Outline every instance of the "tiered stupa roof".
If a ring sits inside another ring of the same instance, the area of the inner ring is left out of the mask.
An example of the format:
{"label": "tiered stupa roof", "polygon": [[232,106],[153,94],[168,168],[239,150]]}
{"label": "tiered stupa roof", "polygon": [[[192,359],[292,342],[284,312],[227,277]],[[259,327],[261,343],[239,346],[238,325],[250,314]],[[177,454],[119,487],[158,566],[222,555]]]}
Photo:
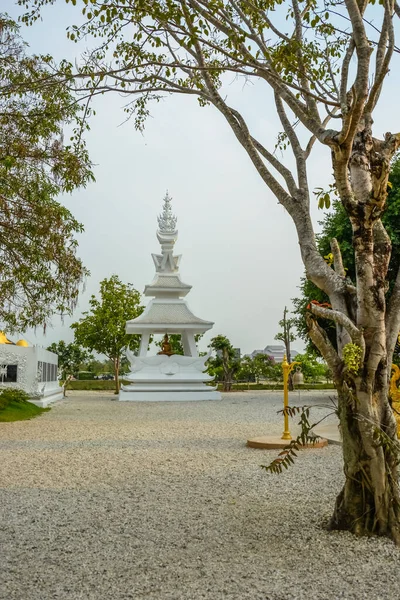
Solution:
{"label": "tiered stupa roof", "polygon": [[130,334],[141,334],[145,332],[158,333],[180,333],[188,329],[196,333],[203,333],[212,328],[214,323],[200,319],[193,314],[184,298],[193,287],[182,282],[179,273],[179,267],[181,256],[174,256],[173,251],[178,235],[176,227],[177,218],[172,214],[171,199],[167,193],[164,199],[163,211],[158,218],[157,238],[161,245],[161,254],[151,254],[156,268],[156,273],[152,283],[146,286],[144,291],[145,295],[153,297],[146,309],[140,316],[127,322],[126,331]]}

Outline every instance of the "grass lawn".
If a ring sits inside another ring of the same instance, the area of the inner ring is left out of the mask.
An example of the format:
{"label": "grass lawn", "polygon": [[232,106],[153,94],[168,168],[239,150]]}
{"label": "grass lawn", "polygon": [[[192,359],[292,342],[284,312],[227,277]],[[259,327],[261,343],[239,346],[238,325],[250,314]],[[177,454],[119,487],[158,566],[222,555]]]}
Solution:
{"label": "grass lawn", "polygon": [[27,400],[28,396],[20,390],[13,390],[5,390],[0,393],[0,422],[11,422],[30,419],[50,410],[50,408],[44,408],[38,407]]}

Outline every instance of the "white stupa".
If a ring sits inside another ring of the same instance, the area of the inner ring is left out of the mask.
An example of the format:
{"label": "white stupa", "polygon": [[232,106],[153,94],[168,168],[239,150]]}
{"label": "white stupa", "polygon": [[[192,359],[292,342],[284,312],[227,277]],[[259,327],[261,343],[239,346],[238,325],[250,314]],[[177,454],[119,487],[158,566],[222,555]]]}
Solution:
{"label": "white stupa", "polygon": [[[152,254],[156,270],[155,276],[151,284],[146,286],[143,294],[153,297],[145,310],[139,317],[127,322],[126,328],[127,334],[141,334],[141,341],[138,356],[134,356],[129,350],[127,354],[132,370],[126,378],[131,384],[120,387],[119,401],[173,401],[220,400],[220,394],[215,388],[205,383],[213,379],[205,371],[205,363],[208,356],[199,357],[194,335],[204,333],[212,328],[213,322],[202,320],[193,314],[184,298],[192,287],[182,282],[179,273],[180,256],[173,256],[174,245],[177,239],[176,218],[172,213],[171,200],[167,193],[165,197],[162,214],[158,218],[157,237],[161,245],[161,254]],[[165,338],[162,353],[147,357],[150,338],[151,334],[180,334],[185,355],[170,355],[168,342]]]}

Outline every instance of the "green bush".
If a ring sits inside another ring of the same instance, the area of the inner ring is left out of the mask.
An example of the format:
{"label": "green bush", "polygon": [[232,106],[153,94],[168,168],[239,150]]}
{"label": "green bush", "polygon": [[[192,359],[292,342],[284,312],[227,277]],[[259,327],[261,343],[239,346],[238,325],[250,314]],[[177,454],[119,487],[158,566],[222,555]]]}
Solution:
{"label": "green bush", "polygon": [[82,371],[78,373],[78,380],[82,381],[85,380],[94,380],[95,375],[94,374],[94,373],[87,371]]}
{"label": "green bush", "polygon": [[29,401],[29,397],[23,390],[12,388],[8,388],[10,389],[5,389],[0,392],[0,410],[6,408],[11,402],[16,403],[25,403]]}

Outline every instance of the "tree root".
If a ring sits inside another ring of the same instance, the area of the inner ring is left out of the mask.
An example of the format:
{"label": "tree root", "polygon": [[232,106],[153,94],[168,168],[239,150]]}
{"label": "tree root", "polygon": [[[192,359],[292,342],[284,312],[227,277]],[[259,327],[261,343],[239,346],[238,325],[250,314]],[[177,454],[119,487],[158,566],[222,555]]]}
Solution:
{"label": "tree root", "polygon": [[328,526],[328,530],[335,530],[348,531],[358,536],[368,536],[377,535],[387,537],[393,541],[397,546],[400,546],[400,506],[398,502],[398,491],[389,489],[387,496],[388,500],[386,504],[388,507],[384,518],[380,510],[381,517],[378,518],[373,496],[369,490],[360,490],[360,481],[347,480],[341,491],[337,497],[334,512]]}

